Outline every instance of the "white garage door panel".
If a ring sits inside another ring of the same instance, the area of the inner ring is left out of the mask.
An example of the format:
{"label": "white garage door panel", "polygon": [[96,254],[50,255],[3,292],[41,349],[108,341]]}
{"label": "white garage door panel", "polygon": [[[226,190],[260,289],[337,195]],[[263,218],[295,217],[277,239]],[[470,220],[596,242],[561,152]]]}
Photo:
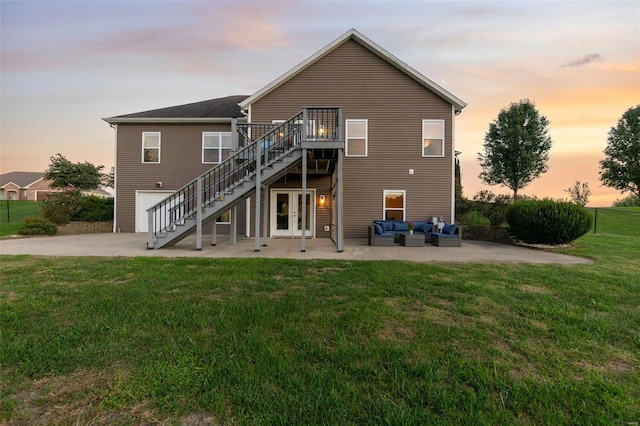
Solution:
{"label": "white garage door panel", "polygon": [[136,227],[135,225],[136,232],[148,232],[148,216],[147,209],[161,201],[168,196],[174,193],[174,191],[137,191],[136,194]]}

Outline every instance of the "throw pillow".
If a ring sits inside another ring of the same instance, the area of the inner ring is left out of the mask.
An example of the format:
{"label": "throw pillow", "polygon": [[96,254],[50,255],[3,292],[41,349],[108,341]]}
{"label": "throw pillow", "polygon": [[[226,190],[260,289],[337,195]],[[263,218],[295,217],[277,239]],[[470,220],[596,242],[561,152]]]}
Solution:
{"label": "throw pillow", "polygon": [[409,231],[408,224],[405,222],[395,222],[394,225],[394,231],[407,232]]}
{"label": "throw pillow", "polygon": [[381,226],[377,223],[374,223],[375,233],[375,234],[379,235],[383,234],[383,230]]}

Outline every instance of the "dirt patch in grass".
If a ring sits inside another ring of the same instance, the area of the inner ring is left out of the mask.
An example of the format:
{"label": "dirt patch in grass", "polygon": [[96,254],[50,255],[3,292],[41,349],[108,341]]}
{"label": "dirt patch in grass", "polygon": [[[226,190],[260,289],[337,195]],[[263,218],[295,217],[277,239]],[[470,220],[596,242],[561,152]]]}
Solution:
{"label": "dirt patch in grass", "polygon": [[404,322],[397,320],[390,320],[385,322],[383,328],[376,333],[378,338],[383,341],[404,341],[409,340],[413,338],[415,334],[413,330]]}
{"label": "dirt patch in grass", "polygon": [[13,291],[9,291],[7,292],[0,292],[0,297],[6,301],[11,302],[15,301],[18,298],[15,292]]}
{"label": "dirt patch in grass", "polygon": [[311,268],[307,268],[307,273],[311,275],[324,275],[329,273],[338,272],[342,272],[346,270],[348,268],[344,267],[327,267],[319,268],[309,267]]}
{"label": "dirt patch in grass", "polygon": [[103,371],[88,370],[76,372],[62,376],[47,377],[24,384],[18,392],[4,396],[16,402],[7,424],[51,425],[56,424],[101,424],[126,423],[131,421],[142,424],[170,424],[162,419],[144,403],[116,410],[109,410],[102,407],[108,394],[115,390],[116,383],[127,378],[128,374],[125,370]]}
{"label": "dirt patch in grass", "polygon": [[552,292],[549,289],[542,287],[527,285],[522,285],[518,287],[523,291],[523,292],[541,294],[549,294]]}

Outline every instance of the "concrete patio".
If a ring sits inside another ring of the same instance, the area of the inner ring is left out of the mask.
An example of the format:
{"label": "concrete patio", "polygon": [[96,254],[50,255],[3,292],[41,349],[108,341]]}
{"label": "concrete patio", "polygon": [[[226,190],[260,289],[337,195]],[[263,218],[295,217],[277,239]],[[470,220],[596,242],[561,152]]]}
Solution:
{"label": "concrete patio", "polygon": [[15,238],[0,239],[0,254],[5,255],[73,256],[174,257],[229,258],[278,258],[301,259],[382,260],[398,260],[420,262],[462,262],[560,264],[580,264],[591,263],[591,260],[547,251],[488,242],[463,240],[462,247],[439,247],[428,245],[424,247],[372,247],[367,245],[366,239],[344,241],[344,252],[338,253],[331,239],[306,239],[306,252],[300,252],[300,239],[268,239],[268,247],[261,247],[259,252],[254,251],[255,240],[251,238],[239,238],[237,245],[229,245],[227,236],[219,236],[217,246],[206,245],[204,240],[202,251],[195,250],[194,237],[190,237],[171,247],[158,250],[146,250],[146,234],[120,233],[107,234],[88,234],[67,236]]}

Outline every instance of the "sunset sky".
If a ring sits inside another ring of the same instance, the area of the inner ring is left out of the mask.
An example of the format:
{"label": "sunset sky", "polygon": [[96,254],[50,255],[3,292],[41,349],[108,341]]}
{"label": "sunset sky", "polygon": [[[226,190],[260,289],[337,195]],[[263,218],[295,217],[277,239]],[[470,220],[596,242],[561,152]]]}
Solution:
{"label": "sunset sky", "polygon": [[600,185],[598,170],[609,130],[627,109],[640,103],[640,1],[513,1],[495,2],[477,1],[349,2],[327,1],[162,1],[0,1],[1,52],[0,131],[0,172],[46,170],[50,156],[60,152],[72,161],[88,161],[109,168],[114,165],[114,131],[100,118],[237,94],[252,94],[353,27],[391,53],[469,104],[456,121],[456,149],[461,151],[464,195],[470,197],[485,187],[499,193],[509,193],[508,188],[481,186],[477,158],[490,122],[512,102],[530,98],[549,120],[552,143],[548,172],[520,193],[558,198],[568,197],[564,190],[577,181],[588,182],[592,192],[590,206],[607,206],[623,194]]}

